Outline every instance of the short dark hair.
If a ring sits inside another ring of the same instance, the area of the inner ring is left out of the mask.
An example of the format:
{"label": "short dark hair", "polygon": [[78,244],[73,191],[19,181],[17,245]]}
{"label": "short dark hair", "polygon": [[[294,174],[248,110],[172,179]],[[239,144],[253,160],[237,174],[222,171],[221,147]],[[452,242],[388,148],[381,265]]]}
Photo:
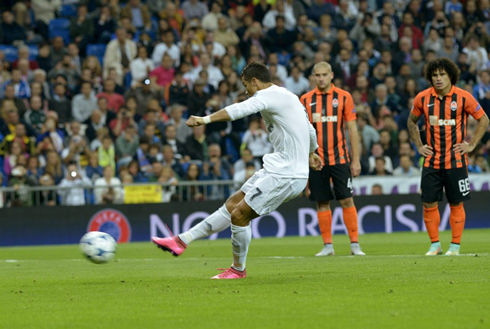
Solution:
{"label": "short dark hair", "polygon": [[260,81],[265,83],[270,82],[272,82],[272,77],[268,69],[264,64],[256,62],[251,62],[253,63],[248,64],[243,70],[240,76],[240,78],[248,82],[249,82],[254,78],[258,79]]}
{"label": "short dark hair", "polygon": [[447,58],[437,58],[427,64],[425,70],[424,75],[430,85],[433,85],[432,80],[432,76],[435,72],[439,70],[443,70],[447,73],[450,78],[452,86],[458,82],[460,74],[460,70],[456,64]]}

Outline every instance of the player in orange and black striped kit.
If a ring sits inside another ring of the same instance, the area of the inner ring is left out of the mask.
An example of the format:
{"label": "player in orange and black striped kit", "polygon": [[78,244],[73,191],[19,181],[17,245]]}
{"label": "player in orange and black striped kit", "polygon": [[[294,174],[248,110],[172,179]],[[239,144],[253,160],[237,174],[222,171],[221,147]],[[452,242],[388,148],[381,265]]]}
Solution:
{"label": "player in orange and black striped kit", "polygon": [[[351,255],[365,255],[358,244],[358,221],[357,212],[353,200],[352,176],[359,176],[361,168],[359,158],[359,140],[356,123],[356,116],[354,104],[350,93],[334,86],[331,82],[333,78],[333,74],[330,64],[322,61],[314,66],[313,71],[317,87],[313,90],[303,95],[300,100],[306,109],[310,120],[317,132],[318,147],[317,151],[324,163],[323,170],[315,172],[310,169],[309,183],[310,197],[313,201],[317,201],[317,208],[318,220],[324,244],[323,249],[315,256],[325,256],[334,255],[332,240],[332,215],[329,202],[335,198],[340,202],[343,209],[343,217],[351,242]],[[352,160],[346,143],[345,131],[347,127],[351,144]],[[333,180],[334,192],[332,192],[329,180]]]}
{"label": "player in orange and black striped kit", "polygon": [[[409,132],[420,154],[425,157],[422,173],[421,186],[422,192],[421,196],[424,208],[424,221],[432,244],[426,255],[438,255],[443,253],[439,239],[439,231],[440,217],[437,202],[442,200],[443,187],[450,206],[450,223],[452,231],[452,240],[446,255],[459,255],[461,238],[465,221],[465,213],[462,201],[471,199],[467,165],[467,154],[473,151],[480,141],[488,126],[489,120],[483,109],[470,93],[455,86],[459,78],[459,70],[455,63],[446,58],[440,58],[427,63],[425,75],[432,87],[420,92],[415,98],[408,122]],[[467,125],[469,114],[478,121],[476,130],[469,143],[465,141]],[[427,138],[426,145],[422,143],[417,123],[422,114],[425,118]]]}

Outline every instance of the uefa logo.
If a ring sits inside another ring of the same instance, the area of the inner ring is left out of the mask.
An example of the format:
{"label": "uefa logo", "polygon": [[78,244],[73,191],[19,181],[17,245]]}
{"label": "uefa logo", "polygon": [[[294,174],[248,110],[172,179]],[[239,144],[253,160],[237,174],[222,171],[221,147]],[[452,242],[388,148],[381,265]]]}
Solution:
{"label": "uefa logo", "polygon": [[113,209],[103,209],[95,214],[91,219],[88,225],[88,232],[93,231],[99,231],[107,233],[111,235],[115,239],[117,243],[123,243],[131,241],[131,227],[129,222],[125,215],[117,210]]}

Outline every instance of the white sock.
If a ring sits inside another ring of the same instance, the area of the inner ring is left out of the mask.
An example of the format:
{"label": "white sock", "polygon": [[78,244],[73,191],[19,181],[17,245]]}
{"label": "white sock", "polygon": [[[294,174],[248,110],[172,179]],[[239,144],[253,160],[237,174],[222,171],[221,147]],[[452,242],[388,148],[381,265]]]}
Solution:
{"label": "white sock", "polygon": [[246,261],[248,250],[249,245],[251,241],[252,234],[251,225],[249,225],[244,227],[231,224],[232,238],[233,260],[233,267],[237,270],[241,271],[245,270],[246,265]]}
{"label": "white sock", "polygon": [[196,240],[210,236],[212,234],[222,231],[231,225],[231,217],[225,205],[219,208],[219,209],[202,221],[193,227],[189,230],[178,235],[179,238],[187,245]]}

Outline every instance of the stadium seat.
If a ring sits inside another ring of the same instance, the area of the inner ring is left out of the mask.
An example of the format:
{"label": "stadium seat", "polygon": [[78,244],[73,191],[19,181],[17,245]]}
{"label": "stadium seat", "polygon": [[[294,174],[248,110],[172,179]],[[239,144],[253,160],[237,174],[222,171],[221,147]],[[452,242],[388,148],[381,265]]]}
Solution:
{"label": "stadium seat", "polygon": [[61,36],[63,39],[66,46],[70,43],[70,34],[69,30],[70,24],[70,20],[66,18],[57,18],[59,19],[54,19],[50,21],[49,26],[49,35],[50,39],[51,39],[57,36]]}
{"label": "stadium seat", "polygon": [[103,59],[105,54],[106,48],[107,47],[106,44],[88,44],[86,52],[87,52],[87,56],[96,56],[99,60],[100,64],[103,65]]}
{"label": "stadium seat", "polygon": [[77,15],[77,7],[74,5],[62,5],[60,10],[59,13],[61,17],[65,17],[67,18],[72,17],[76,17]]}
{"label": "stadium seat", "polygon": [[16,47],[7,45],[0,45],[0,51],[2,51],[5,55],[5,60],[11,62],[15,61],[18,57],[18,50]]}
{"label": "stadium seat", "polygon": [[35,60],[37,57],[39,53],[39,49],[38,46],[34,45],[29,45],[29,59],[31,60]]}

